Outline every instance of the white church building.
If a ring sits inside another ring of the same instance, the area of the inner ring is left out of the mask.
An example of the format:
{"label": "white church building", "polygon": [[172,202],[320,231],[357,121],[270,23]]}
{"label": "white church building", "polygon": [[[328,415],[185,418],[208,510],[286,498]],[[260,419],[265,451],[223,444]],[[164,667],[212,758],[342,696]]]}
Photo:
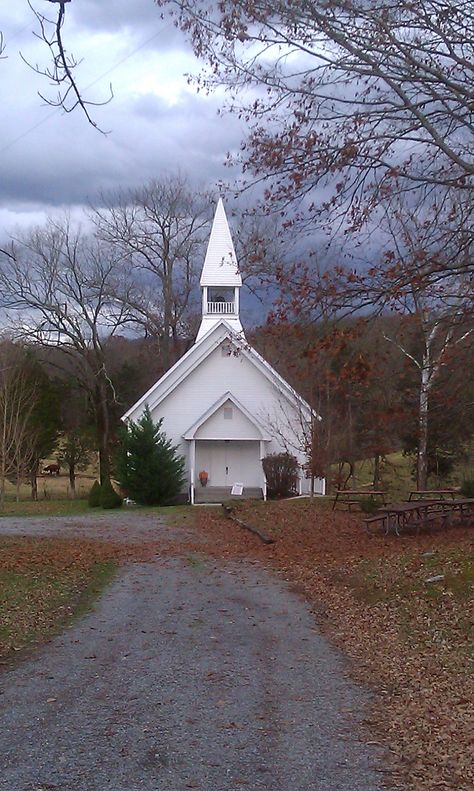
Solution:
{"label": "white church building", "polygon": [[[231,491],[246,496],[266,498],[267,487],[261,460],[267,455],[287,451],[296,457],[300,466],[298,486],[300,494],[309,493],[312,480],[306,474],[307,457],[305,450],[312,417],[309,404],[247,343],[240,319],[239,297],[242,281],[222,200],[218,201],[200,281],[202,292],[202,320],[194,345],[123,416],[124,420],[139,421],[147,404],[155,421],[163,420],[162,429],[185,459],[186,483],[190,502],[220,502],[230,497]],[[314,492],[324,494],[324,480],[315,480]]]}

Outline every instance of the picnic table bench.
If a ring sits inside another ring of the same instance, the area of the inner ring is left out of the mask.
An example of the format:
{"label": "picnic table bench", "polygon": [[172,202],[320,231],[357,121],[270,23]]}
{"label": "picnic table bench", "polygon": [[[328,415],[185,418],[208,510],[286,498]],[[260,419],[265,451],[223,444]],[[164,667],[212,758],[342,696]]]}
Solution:
{"label": "picnic table bench", "polygon": [[439,489],[437,490],[411,490],[409,497],[409,501],[421,499],[422,500],[434,499],[435,500],[444,499],[450,496],[454,501],[456,494],[459,494],[459,491],[455,489]]}
{"label": "picnic table bench", "polygon": [[346,489],[342,490],[336,490],[334,499],[333,501],[332,510],[334,510],[338,502],[347,505],[349,512],[353,506],[360,506],[361,500],[369,498],[380,498],[383,504],[386,505],[386,497],[385,492],[368,489],[355,489],[349,490]]}
{"label": "picnic table bench", "polygon": [[386,535],[393,531],[398,537],[403,530],[415,528],[417,533],[420,529],[437,523],[446,528],[451,525],[456,517],[461,523],[474,517],[474,497],[449,501],[445,500],[435,500],[415,501],[391,504],[379,509],[378,513],[363,520],[370,535],[374,526],[382,526]]}

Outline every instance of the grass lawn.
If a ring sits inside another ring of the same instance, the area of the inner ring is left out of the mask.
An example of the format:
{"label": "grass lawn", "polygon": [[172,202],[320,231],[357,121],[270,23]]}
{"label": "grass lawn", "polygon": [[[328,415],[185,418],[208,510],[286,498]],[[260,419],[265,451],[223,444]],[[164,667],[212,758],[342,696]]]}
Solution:
{"label": "grass lawn", "polygon": [[283,574],[311,602],[321,628],[350,657],[354,675],[377,690],[376,701],[370,716],[371,738],[387,747],[394,778],[405,791],[472,790],[474,786],[474,765],[470,759],[474,709],[473,592],[474,579],[473,530],[466,527],[415,535],[370,537],[365,534],[360,515],[328,511],[326,502],[299,500],[268,503],[240,504],[239,517],[277,540],[268,546],[221,515],[216,509],[197,509],[196,525],[209,539],[209,551],[217,556],[257,558]]}
{"label": "grass lawn", "polygon": [[[114,573],[120,563],[137,560],[148,560],[156,555],[157,547],[156,542],[136,543],[108,543],[99,539],[15,537],[2,536],[0,519],[0,656],[5,657],[36,642],[41,642],[56,632],[73,617],[80,616],[95,600]],[[35,516],[56,516],[87,513],[92,516],[106,514],[108,519],[125,512],[125,508],[106,511],[88,508],[87,501],[61,499],[7,503],[3,515],[22,517]],[[134,508],[133,512],[166,515],[170,525],[191,522],[194,509],[188,506],[174,506],[165,508]]]}
{"label": "grass lawn", "polygon": [[83,499],[70,500],[66,499],[44,500],[34,501],[30,500],[12,501],[6,501],[0,511],[0,518],[3,516],[15,516],[19,517],[34,516],[62,516],[82,514],[90,511],[87,500]]}
{"label": "grass lawn", "polygon": [[[382,489],[387,492],[392,502],[408,499],[408,493],[416,488],[416,479],[414,469],[414,457],[406,456],[400,451],[388,454],[382,464],[381,470],[382,480]],[[438,478],[431,476],[428,482],[428,488],[432,489],[447,488],[458,488],[464,479],[474,479],[474,470],[471,463],[467,462],[456,466],[451,476],[447,478]],[[373,459],[358,460],[355,466],[355,482],[346,488],[355,488],[371,484],[373,480]],[[332,473],[336,472],[335,466]]]}
{"label": "grass lawn", "polygon": [[117,569],[117,560],[108,545],[98,542],[51,539],[0,537],[0,656],[4,657],[30,645],[48,638],[73,617],[87,610]]}

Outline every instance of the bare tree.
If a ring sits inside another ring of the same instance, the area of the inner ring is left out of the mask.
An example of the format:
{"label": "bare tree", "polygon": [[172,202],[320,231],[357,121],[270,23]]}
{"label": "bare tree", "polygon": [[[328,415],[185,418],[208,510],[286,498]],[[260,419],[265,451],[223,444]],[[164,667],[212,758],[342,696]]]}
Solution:
{"label": "bare tree", "polygon": [[22,350],[7,341],[2,343],[0,351],[0,501],[3,507],[5,500],[5,488],[7,480],[15,483],[17,501],[19,497],[20,484],[27,474],[34,456],[35,448],[35,436],[30,420],[36,404],[37,396],[32,378],[28,375]]}
{"label": "bare tree", "polygon": [[292,250],[290,240],[282,232],[282,223],[280,218],[274,215],[268,215],[254,209],[242,209],[238,207],[233,212],[233,237],[239,269],[244,286],[252,293],[263,300],[267,300],[269,289],[274,293],[275,280],[280,270],[286,268],[289,256],[287,251]]}
{"label": "bare tree", "polygon": [[70,428],[62,434],[58,450],[58,463],[67,467],[69,479],[69,495],[73,500],[76,495],[76,474],[78,470],[86,470],[91,460],[93,442],[91,434],[83,430]]}
{"label": "bare tree", "polygon": [[426,201],[441,194],[447,220],[454,205],[461,205],[472,229],[474,128],[472,115],[474,99],[474,11],[469,0],[401,0],[395,3],[384,0],[318,0],[309,3],[298,0],[231,0],[217,5],[209,0],[159,0],[176,14],[178,24],[190,37],[197,55],[211,63],[200,80],[210,87],[224,84],[231,94],[230,108],[251,124],[249,137],[242,147],[241,158],[248,173],[266,182],[266,204],[287,207],[291,203],[314,231],[314,222],[320,217],[332,233],[359,228],[370,219],[388,193],[413,191]]}
{"label": "bare tree", "polygon": [[202,264],[205,240],[208,232],[210,197],[191,192],[183,176],[173,176],[159,180],[153,180],[139,189],[122,191],[102,197],[103,208],[95,208],[92,215],[99,237],[119,250],[131,260],[136,276],[135,300],[132,306],[139,322],[146,328],[147,332],[158,339],[165,369],[171,365],[179,352],[178,345],[179,333],[185,331],[192,295],[196,294],[197,280]]}
{"label": "bare tree", "polygon": [[[388,308],[407,318],[401,327],[410,327],[409,342],[398,334],[385,333],[385,339],[395,345],[410,363],[416,367],[418,374],[418,416],[417,487],[426,490],[428,473],[429,403],[431,391],[444,367],[449,364],[451,349],[467,342],[473,333],[474,295],[472,276],[463,267],[448,274],[449,269],[443,263],[454,254],[450,247],[440,248],[436,225],[436,219],[410,207],[404,199],[393,195],[386,213],[387,229],[392,238],[391,249],[387,250],[381,263],[360,273],[341,268],[332,276],[320,279],[320,291],[329,293],[333,311],[340,313]],[[445,277],[440,281],[438,273],[445,267]]]}
{"label": "bare tree", "polygon": [[[386,334],[385,339],[396,346],[402,353],[417,369],[419,378],[418,396],[417,486],[421,490],[426,489],[428,473],[429,405],[431,392],[444,367],[449,364],[449,359],[452,348],[466,342],[473,332],[472,319],[472,295],[462,302],[436,304],[432,294],[422,291],[415,281],[412,286],[411,302],[404,298],[404,308],[409,314],[420,342],[414,345],[419,348],[414,349],[397,336]],[[465,284],[459,284],[460,292],[466,297]]]}
{"label": "bare tree", "polygon": [[109,404],[114,398],[114,389],[106,365],[106,349],[111,338],[133,318],[128,305],[133,299],[122,254],[107,245],[85,237],[78,231],[73,231],[67,222],[59,223],[50,220],[45,227],[13,240],[9,249],[3,251],[0,273],[0,303],[11,320],[17,336],[24,337],[45,348],[59,346],[67,354],[76,378],[82,387],[89,393],[94,411],[99,452],[101,482],[110,478],[110,449],[111,433]]}

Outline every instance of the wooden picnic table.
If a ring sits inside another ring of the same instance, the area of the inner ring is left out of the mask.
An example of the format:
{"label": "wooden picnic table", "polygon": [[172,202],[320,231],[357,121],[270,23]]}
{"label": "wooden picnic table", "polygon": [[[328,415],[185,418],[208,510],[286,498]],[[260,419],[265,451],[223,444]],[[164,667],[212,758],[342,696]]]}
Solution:
{"label": "wooden picnic table", "polygon": [[438,522],[444,527],[448,527],[453,522],[453,518],[459,511],[459,521],[464,522],[465,518],[471,518],[474,514],[474,497],[449,501],[445,500],[421,500],[409,502],[395,503],[379,509],[377,514],[364,520],[369,534],[372,526],[381,524],[386,535],[393,531],[398,537],[401,531],[408,528],[415,528],[417,532],[423,527],[427,527]]}
{"label": "wooden picnic table", "polygon": [[445,497],[451,497],[454,501],[456,494],[459,494],[458,490],[454,489],[440,489],[436,490],[411,490],[409,497],[409,501],[421,499],[422,500],[435,499],[433,500],[445,499]]}
{"label": "wooden picnic table", "polygon": [[343,490],[336,490],[334,499],[333,501],[332,510],[334,510],[338,502],[347,505],[349,510],[351,510],[351,506],[356,505],[360,506],[361,499],[380,497],[384,505],[386,505],[386,497],[385,492],[368,489],[355,489],[349,490],[345,489]]}

